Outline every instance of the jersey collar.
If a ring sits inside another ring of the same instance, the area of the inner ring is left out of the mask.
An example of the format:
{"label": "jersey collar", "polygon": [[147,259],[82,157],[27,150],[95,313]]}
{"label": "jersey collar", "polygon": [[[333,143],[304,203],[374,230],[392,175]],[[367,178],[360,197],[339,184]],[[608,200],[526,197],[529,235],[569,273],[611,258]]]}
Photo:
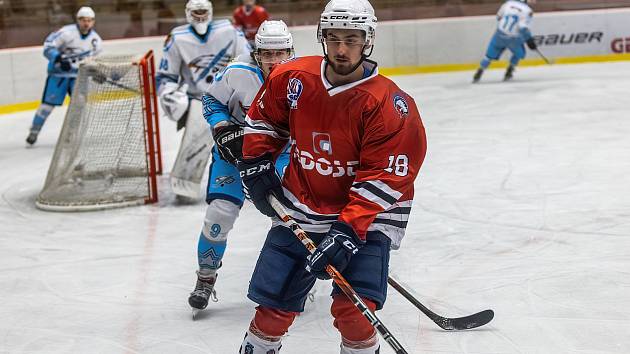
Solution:
{"label": "jersey collar", "polygon": [[77,30],[79,34],[81,39],[83,40],[87,38],[91,33],[93,29],[92,28],[84,35],[85,34],[81,33],[80,28],[78,24],[75,24],[77,28]]}
{"label": "jersey collar", "polygon": [[325,76],[326,60],[327,59],[323,58],[321,64],[321,76],[322,83],[330,96],[333,96],[339,93],[343,92],[363,83],[377,76],[378,76],[378,68],[377,63],[371,60],[366,59],[363,63],[364,70],[371,71],[369,75],[357,81],[349,83],[344,85],[338,86],[334,86],[330,83],[328,81]]}
{"label": "jersey collar", "polygon": [[192,25],[189,25],[189,30],[196,38],[200,40],[201,43],[206,43],[209,37],[209,35],[212,29],[212,23],[211,21],[208,25],[208,28],[206,32],[203,36],[197,33],[194,29]]}

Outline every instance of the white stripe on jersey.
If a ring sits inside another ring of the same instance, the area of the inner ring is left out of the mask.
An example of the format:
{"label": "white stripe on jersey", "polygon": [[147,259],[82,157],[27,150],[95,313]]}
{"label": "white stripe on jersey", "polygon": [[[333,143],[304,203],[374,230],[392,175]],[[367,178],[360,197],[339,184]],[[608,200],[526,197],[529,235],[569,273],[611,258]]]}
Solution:
{"label": "white stripe on jersey", "polygon": [[247,114],[245,121],[244,134],[260,134],[272,136],[273,138],[280,139],[285,139],[286,137],[281,136],[275,131],[273,127],[260,120],[252,120]]}
{"label": "white stripe on jersey", "polygon": [[[404,235],[412,205],[412,201],[403,201],[392,204],[390,208],[376,215],[375,219],[369,227],[367,231],[379,231],[383,233],[392,240],[392,249],[398,249]],[[285,198],[279,199],[285,207],[288,215],[292,218],[307,232],[320,233],[327,233],[332,223],[338,220],[339,214],[321,214],[312,210],[302,203],[287,189],[283,188]],[[273,226],[284,225],[279,219],[273,217]]]}
{"label": "white stripe on jersey", "polygon": [[403,194],[391,188],[385,183],[379,180],[371,180],[363,182],[354,183],[351,190],[366,199],[379,205],[384,209],[390,208]]}

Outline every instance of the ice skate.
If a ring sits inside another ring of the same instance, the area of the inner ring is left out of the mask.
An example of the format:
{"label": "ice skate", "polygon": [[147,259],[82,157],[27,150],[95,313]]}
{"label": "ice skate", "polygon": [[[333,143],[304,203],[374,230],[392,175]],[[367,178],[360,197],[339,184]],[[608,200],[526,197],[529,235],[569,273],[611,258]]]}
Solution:
{"label": "ice skate", "polygon": [[505,73],[505,75],[503,81],[510,81],[513,77],[514,67],[510,65],[507,69]]}
{"label": "ice skate", "polygon": [[474,75],[473,79],[473,83],[478,83],[481,78],[484,70],[481,68],[479,68]]}
{"label": "ice skate", "polygon": [[195,288],[190,294],[188,300],[189,304],[192,308],[193,314],[193,320],[200,311],[206,308],[210,299],[214,302],[218,301],[214,287],[216,281],[217,275],[213,275],[205,277],[197,272],[197,276],[198,276]]}
{"label": "ice skate", "polygon": [[38,133],[37,131],[30,131],[30,132],[26,139],[26,142],[31,146],[37,141]]}

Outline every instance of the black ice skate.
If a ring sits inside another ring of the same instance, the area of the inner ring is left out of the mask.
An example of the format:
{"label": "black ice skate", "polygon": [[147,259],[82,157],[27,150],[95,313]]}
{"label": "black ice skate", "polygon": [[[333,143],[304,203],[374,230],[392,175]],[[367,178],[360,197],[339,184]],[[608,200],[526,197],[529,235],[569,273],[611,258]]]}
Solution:
{"label": "black ice skate", "polygon": [[188,301],[193,310],[193,320],[199,311],[206,308],[210,299],[214,302],[218,301],[214,287],[216,281],[217,275],[207,276],[203,276],[197,270],[197,280],[195,288],[190,294]]}
{"label": "black ice skate", "polygon": [[28,136],[27,135],[26,141],[29,145],[33,145],[37,140],[38,134],[39,133],[35,131],[31,131]]}
{"label": "black ice skate", "polygon": [[508,81],[512,79],[513,77],[513,73],[515,68],[514,67],[510,65],[507,69],[505,73],[504,80],[504,81]]}
{"label": "black ice skate", "polygon": [[479,68],[474,75],[473,79],[473,83],[477,83],[480,79],[482,76],[484,70],[481,68]]}

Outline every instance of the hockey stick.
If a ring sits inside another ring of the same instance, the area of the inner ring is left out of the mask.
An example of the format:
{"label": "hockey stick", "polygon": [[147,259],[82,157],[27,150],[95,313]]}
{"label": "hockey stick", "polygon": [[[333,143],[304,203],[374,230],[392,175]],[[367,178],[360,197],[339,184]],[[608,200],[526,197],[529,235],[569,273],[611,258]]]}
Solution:
{"label": "hockey stick", "polygon": [[[407,354],[407,352],[372,311],[367,306],[347,281],[332,265],[328,265],[326,270],[333,280],[340,288],[345,295],[352,301],[355,306],[380,334],[383,338],[394,350],[396,354]],[[268,200],[270,204],[283,221],[291,230],[307,249],[311,254],[315,251],[316,247],[314,243],[295,221],[289,216],[281,203],[273,195],[269,195]]]}
{"label": "hockey stick", "polygon": [[540,49],[536,47],[535,50],[538,54],[546,63],[550,65],[554,64],[554,62],[553,60],[549,60],[540,50]]}
{"label": "hockey stick", "polygon": [[112,80],[113,79],[106,78],[104,82],[109,84],[120,88],[137,94],[140,94],[140,91],[131,87],[125,85]]}
{"label": "hockey stick", "polygon": [[390,276],[388,279],[388,283],[422,312],[441,328],[445,330],[463,330],[475,328],[482,326],[490,322],[494,316],[494,312],[488,309],[465,317],[451,318],[445,317],[438,315],[426,307],[410,294],[403,286]]}
{"label": "hockey stick", "polygon": [[137,94],[141,93],[139,90],[117,82],[118,81],[106,76],[107,75],[94,68],[89,68],[87,71],[87,75],[91,77],[94,82],[100,85],[106,83]]}

